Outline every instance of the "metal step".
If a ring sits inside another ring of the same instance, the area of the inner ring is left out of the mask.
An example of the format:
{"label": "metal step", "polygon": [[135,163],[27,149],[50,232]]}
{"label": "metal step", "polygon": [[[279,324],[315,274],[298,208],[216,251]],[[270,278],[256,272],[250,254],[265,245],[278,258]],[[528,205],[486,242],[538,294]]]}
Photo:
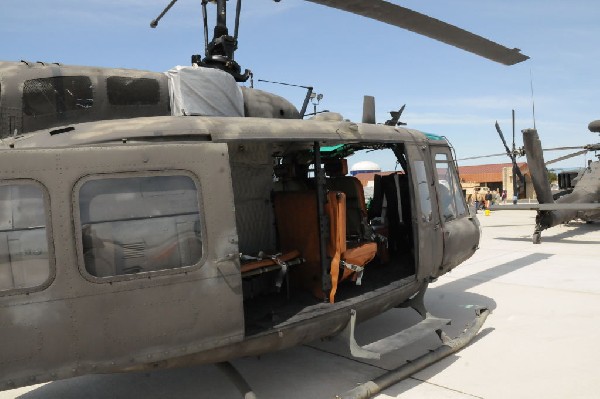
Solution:
{"label": "metal step", "polygon": [[423,320],[417,324],[392,335],[362,347],[358,345],[355,339],[354,334],[356,315],[356,311],[352,309],[349,323],[343,333],[348,340],[351,353],[353,357],[369,359],[380,359],[382,354],[386,354],[399,349],[425,337],[432,332],[440,329],[445,325],[450,324],[451,320],[439,318],[429,315]]}

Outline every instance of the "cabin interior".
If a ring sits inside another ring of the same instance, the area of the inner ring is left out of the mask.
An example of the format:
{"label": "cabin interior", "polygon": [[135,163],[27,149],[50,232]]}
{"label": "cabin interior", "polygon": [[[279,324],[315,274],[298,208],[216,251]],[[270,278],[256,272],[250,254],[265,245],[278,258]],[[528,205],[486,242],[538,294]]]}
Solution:
{"label": "cabin interior", "polygon": [[[229,150],[234,193],[239,244],[241,254],[246,335],[252,335],[286,323],[302,312],[320,310],[323,302],[351,301],[362,294],[414,275],[416,271],[411,193],[408,170],[403,144],[344,144],[320,149],[321,160],[324,178],[323,191],[325,199],[322,211],[327,215],[324,238],[326,245],[326,262],[332,282],[332,292],[324,293],[322,286],[322,268],[320,258],[317,182],[312,144],[232,143]],[[361,151],[369,151],[370,160],[385,157],[396,160],[397,171],[372,174],[372,184],[368,182],[368,196],[359,178],[348,174],[348,158]]]}

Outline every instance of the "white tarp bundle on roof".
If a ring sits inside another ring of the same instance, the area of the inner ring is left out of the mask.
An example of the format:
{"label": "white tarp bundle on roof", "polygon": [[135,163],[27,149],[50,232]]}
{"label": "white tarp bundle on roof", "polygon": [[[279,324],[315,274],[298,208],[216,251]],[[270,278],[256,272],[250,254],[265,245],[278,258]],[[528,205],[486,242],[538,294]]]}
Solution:
{"label": "white tarp bundle on roof", "polygon": [[231,75],[221,70],[194,66],[177,66],[164,73],[168,78],[171,112],[173,116],[190,115],[244,117],[244,102],[241,89]]}

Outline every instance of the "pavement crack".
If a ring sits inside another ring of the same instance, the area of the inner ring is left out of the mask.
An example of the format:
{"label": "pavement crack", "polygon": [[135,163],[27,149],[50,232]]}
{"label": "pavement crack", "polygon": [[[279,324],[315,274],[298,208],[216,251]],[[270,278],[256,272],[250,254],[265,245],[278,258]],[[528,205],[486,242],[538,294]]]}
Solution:
{"label": "pavement crack", "polygon": [[409,377],[409,378],[414,380],[441,388],[447,390],[462,394],[462,395],[466,395],[472,398],[481,399],[485,399],[483,397],[471,394],[470,393],[455,389],[442,385],[433,383],[429,381],[420,379],[413,376]]}
{"label": "pavement crack", "polygon": [[385,372],[391,371],[386,368],[364,361],[360,359],[351,357],[338,353],[308,344],[304,344],[303,346],[320,352],[329,354],[337,357],[346,359],[355,363],[357,363],[370,366],[377,369],[381,370]]}

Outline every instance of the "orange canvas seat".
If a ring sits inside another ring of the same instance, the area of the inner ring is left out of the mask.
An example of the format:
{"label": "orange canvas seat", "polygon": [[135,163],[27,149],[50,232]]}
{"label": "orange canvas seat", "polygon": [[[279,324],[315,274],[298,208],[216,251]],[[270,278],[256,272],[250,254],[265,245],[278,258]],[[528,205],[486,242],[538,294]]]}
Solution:
{"label": "orange canvas seat", "polygon": [[[297,273],[296,278],[303,287],[311,290],[318,297],[322,298],[320,257],[319,248],[319,235],[316,194],[313,190],[301,192],[287,192],[277,193],[274,199],[275,212],[281,249],[287,251],[293,248],[298,249],[306,260],[306,264],[296,269]],[[329,238],[327,244],[327,256],[331,258],[330,271],[332,287],[328,300],[333,303],[337,290],[338,282],[352,277],[358,280],[362,274],[362,268],[375,257],[377,250],[376,244],[370,242],[348,250],[346,246],[346,205],[344,192],[327,192],[327,203],[325,207],[325,211],[329,219]]]}
{"label": "orange canvas seat", "polygon": [[359,179],[354,176],[347,176],[348,168],[346,159],[336,159],[326,161],[325,166],[325,171],[328,177],[326,181],[327,189],[333,191],[343,192],[346,196],[346,237],[348,242],[363,242],[371,237],[371,233],[368,223],[368,216],[363,186]]}
{"label": "orange canvas seat", "polygon": [[378,246],[376,242],[367,242],[353,248],[347,248],[345,252],[342,255],[342,259],[345,267],[342,281],[352,275],[354,280],[361,278],[361,273],[352,273],[356,269],[351,266],[356,266],[363,267],[373,259],[377,253]]}
{"label": "orange canvas seat", "polygon": [[270,272],[278,272],[274,282],[276,292],[280,292],[282,286],[285,280],[286,292],[289,299],[289,268],[303,263],[304,261],[299,251],[295,250],[284,253],[272,255],[261,253],[256,257],[245,255],[241,255],[241,270],[242,278],[249,278]]}
{"label": "orange canvas seat", "polygon": [[[251,272],[255,272],[260,269],[270,269],[265,271],[273,270],[281,267],[281,263],[286,263],[294,260],[301,257],[301,253],[297,250],[293,250],[288,252],[277,255],[270,255],[260,256],[255,259],[245,262],[241,263],[241,269],[242,277],[245,277],[251,275]],[[258,274],[257,272],[252,274]]]}

